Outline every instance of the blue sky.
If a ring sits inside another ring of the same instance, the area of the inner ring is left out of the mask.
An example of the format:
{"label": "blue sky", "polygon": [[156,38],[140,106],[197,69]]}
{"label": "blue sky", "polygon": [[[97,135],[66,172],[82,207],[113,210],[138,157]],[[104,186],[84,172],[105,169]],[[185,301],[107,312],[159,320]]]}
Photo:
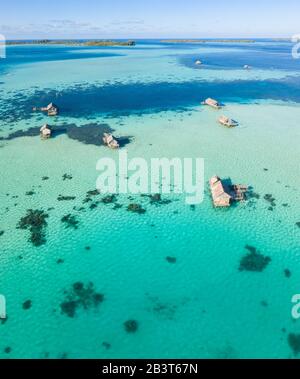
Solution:
{"label": "blue sky", "polygon": [[247,1],[237,0],[106,0],[53,0],[49,1],[41,0],[2,0],[0,8],[0,34],[4,34],[7,39],[20,38],[161,38],[172,37],[176,38],[263,37],[289,37],[300,32],[300,0],[251,0]]}

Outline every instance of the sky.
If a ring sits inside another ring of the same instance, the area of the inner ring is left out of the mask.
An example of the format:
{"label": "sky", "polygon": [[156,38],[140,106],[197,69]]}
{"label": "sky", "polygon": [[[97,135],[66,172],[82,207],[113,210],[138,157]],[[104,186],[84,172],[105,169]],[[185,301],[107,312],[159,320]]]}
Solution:
{"label": "sky", "polygon": [[53,0],[49,1],[41,0],[1,0],[0,7],[0,31],[7,39],[76,38],[208,38],[261,38],[282,37],[289,38],[293,35],[300,33],[300,0],[251,0],[247,1],[239,0],[164,0]]}

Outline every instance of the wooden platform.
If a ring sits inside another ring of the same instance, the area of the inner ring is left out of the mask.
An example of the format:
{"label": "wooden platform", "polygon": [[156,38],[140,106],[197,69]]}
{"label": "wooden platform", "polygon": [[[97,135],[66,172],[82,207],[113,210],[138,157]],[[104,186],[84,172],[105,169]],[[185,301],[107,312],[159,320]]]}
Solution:
{"label": "wooden platform", "polygon": [[244,185],[232,185],[228,186],[224,184],[224,182],[217,176],[215,176],[210,179],[210,186],[214,207],[230,207],[233,202],[242,201],[246,201],[246,194],[248,190],[248,186]]}

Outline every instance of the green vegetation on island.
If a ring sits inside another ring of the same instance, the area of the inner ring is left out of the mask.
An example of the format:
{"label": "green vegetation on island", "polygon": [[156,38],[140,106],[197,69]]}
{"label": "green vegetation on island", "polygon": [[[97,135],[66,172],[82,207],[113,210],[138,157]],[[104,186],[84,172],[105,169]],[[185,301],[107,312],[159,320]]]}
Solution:
{"label": "green vegetation on island", "polygon": [[114,46],[135,46],[136,42],[132,40],[125,41],[103,40],[52,40],[45,39],[41,40],[27,40],[11,41],[7,41],[7,45],[60,45],[83,46],[97,46],[101,47],[101,46],[105,47]]}
{"label": "green vegetation on island", "polygon": [[135,46],[136,42],[131,40],[127,41],[111,41],[103,40],[101,41],[89,41],[84,43],[85,46]]}

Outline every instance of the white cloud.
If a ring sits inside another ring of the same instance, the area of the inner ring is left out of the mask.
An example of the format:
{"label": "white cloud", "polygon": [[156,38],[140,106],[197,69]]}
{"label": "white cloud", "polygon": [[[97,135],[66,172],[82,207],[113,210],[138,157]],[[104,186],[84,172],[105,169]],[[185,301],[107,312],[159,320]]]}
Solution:
{"label": "white cloud", "polygon": [[78,35],[87,34],[91,32],[96,33],[102,33],[104,30],[104,28],[90,23],[73,21],[71,20],[64,19],[62,20],[50,20],[46,23],[40,24],[38,23],[34,24],[32,23],[15,26],[13,25],[0,25],[0,32],[7,35],[13,34],[14,35],[32,35],[32,34],[41,35],[49,34],[49,37],[57,35],[63,36],[65,34],[73,34],[74,36]]}

